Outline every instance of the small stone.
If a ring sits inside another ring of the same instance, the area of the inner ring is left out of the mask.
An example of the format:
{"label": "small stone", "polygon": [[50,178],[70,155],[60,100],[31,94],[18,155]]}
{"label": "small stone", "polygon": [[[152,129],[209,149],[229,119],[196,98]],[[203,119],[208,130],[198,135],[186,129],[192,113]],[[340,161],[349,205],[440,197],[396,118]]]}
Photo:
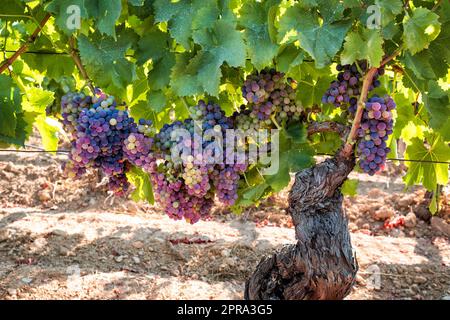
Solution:
{"label": "small stone", "polygon": [[171,271],[171,274],[176,277],[177,277],[181,274],[180,273],[177,269],[175,269]]}
{"label": "small stone", "polygon": [[422,273],[422,269],[420,267],[416,266],[414,267],[414,271],[418,273]]}
{"label": "small stone", "polygon": [[443,296],[442,299],[443,300],[450,300],[450,295],[445,295],[447,296]]}
{"label": "small stone", "polygon": [[117,256],[113,259],[118,263],[121,263],[123,260],[123,256]]}
{"label": "small stone", "polygon": [[11,234],[10,230],[8,229],[0,229],[0,242],[2,242],[6,241],[10,238]]}
{"label": "small stone", "polygon": [[137,241],[133,242],[132,246],[137,249],[142,249],[144,247],[144,243],[141,241]]}
{"label": "small stone", "polygon": [[356,281],[358,285],[359,284],[361,286],[366,286],[366,282],[364,278],[362,276],[358,274],[356,277]]}
{"label": "small stone", "polygon": [[43,190],[39,191],[37,195],[38,195],[39,200],[42,202],[46,202],[50,200],[51,198],[51,197],[50,193],[46,190]]}
{"label": "small stone", "polygon": [[138,251],[138,255],[141,256],[145,255],[144,254],[144,252],[145,251],[142,250]]}
{"label": "small stone", "polygon": [[62,245],[59,249],[59,254],[62,256],[68,256],[70,251],[71,250],[63,246]]}
{"label": "small stone", "polygon": [[358,227],[355,223],[351,222],[350,222],[348,226],[350,231],[352,232],[358,230]]}
{"label": "small stone", "polygon": [[17,290],[15,289],[9,288],[11,289],[7,289],[8,295],[12,296],[16,296],[17,294]]}
{"label": "small stone", "polygon": [[431,220],[431,227],[436,230],[441,232],[447,236],[448,237],[450,237],[450,225],[448,224],[442,219],[438,217],[432,217]]}
{"label": "small stone", "polygon": [[64,231],[59,229],[54,229],[56,230],[51,231],[51,234],[55,236],[60,236],[64,237],[68,235],[67,232]]}
{"label": "small stone", "polygon": [[25,277],[21,279],[22,282],[26,284],[30,284],[33,280],[30,278]]}
{"label": "small stone", "polygon": [[226,249],[225,249],[221,251],[221,255],[225,257],[228,257],[230,254],[230,250]]}
{"label": "small stone", "polygon": [[197,280],[199,278],[198,274],[194,274],[190,277],[194,280]]}
{"label": "small stone", "polygon": [[427,282],[427,278],[423,276],[417,276],[414,278],[414,282],[417,284],[423,284]]}
{"label": "small stone", "polygon": [[134,263],[137,264],[138,264],[142,261],[139,259],[140,258],[135,256],[132,258]]}
{"label": "small stone", "polygon": [[369,223],[365,223],[362,225],[362,229],[370,230],[370,224]]}
{"label": "small stone", "polygon": [[395,215],[395,211],[390,207],[386,207],[384,206],[373,212],[372,213],[372,217],[374,220],[383,221],[394,216]]}
{"label": "small stone", "polygon": [[413,212],[409,212],[405,217],[404,221],[405,227],[410,228],[414,228],[416,226],[417,222],[416,216]]}

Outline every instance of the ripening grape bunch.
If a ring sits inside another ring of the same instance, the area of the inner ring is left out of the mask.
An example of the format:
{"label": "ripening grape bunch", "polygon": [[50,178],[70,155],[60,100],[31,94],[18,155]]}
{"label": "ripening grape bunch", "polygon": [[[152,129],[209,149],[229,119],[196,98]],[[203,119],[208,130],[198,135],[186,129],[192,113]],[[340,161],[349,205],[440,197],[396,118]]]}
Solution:
{"label": "ripening grape bunch", "polygon": [[[253,118],[257,121],[266,122],[267,126],[271,124],[270,117],[276,115],[278,121],[299,120],[303,108],[295,102],[296,94],[296,83],[292,78],[285,79],[284,73],[279,72],[274,69],[265,69],[260,72],[257,72],[248,76],[247,77],[242,88],[243,97],[249,102],[247,106],[250,111],[249,116]],[[245,122],[242,118],[239,122]],[[249,125],[249,127],[254,127],[254,125]]]}
{"label": "ripening grape bunch", "polygon": [[389,96],[379,97],[375,95],[366,102],[361,123],[357,133],[359,140],[357,148],[357,152],[360,158],[359,167],[365,172],[371,175],[373,175],[383,168],[387,155],[390,151],[386,143],[390,134],[393,132],[393,127],[392,110],[395,109],[396,105],[393,99]]}
{"label": "ripening grape bunch", "polygon": [[[356,111],[357,105],[357,98],[361,92],[363,74],[367,71],[368,65],[366,61],[362,61],[348,65],[344,65],[338,64],[336,68],[338,72],[337,80],[332,81],[329,88],[322,97],[322,103],[328,103],[340,108],[344,109],[348,108],[349,112],[353,115]],[[369,88],[369,92],[375,88],[381,86],[378,77],[384,74],[384,68],[379,68],[373,77],[373,81]]]}
{"label": "ripening grape bunch", "polygon": [[[247,164],[223,164],[224,157],[223,146],[226,142],[226,130],[234,127],[233,119],[227,117],[219,105],[200,100],[196,106],[190,108],[191,117],[183,121],[176,121],[170,124],[165,124],[155,136],[152,159],[145,169],[150,174],[155,191],[155,197],[168,215],[175,220],[184,219],[190,223],[194,223],[208,215],[216,195],[220,202],[228,206],[233,205],[237,199],[237,189],[240,176],[247,168]],[[178,152],[172,152],[176,146]],[[147,158],[143,161],[147,164]],[[133,141],[138,139],[132,138]]]}
{"label": "ripening grape bunch", "polygon": [[113,97],[98,91],[96,95],[92,97],[79,93],[70,93],[63,96],[61,104],[64,126],[72,135],[72,148],[69,157],[70,163],[65,165],[64,169],[69,177],[79,177],[89,168],[98,168],[110,178],[109,187],[115,194],[120,195],[125,194],[129,187],[125,174],[129,170],[123,149],[123,142],[132,133],[139,133],[138,127],[127,111],[119,110]]}

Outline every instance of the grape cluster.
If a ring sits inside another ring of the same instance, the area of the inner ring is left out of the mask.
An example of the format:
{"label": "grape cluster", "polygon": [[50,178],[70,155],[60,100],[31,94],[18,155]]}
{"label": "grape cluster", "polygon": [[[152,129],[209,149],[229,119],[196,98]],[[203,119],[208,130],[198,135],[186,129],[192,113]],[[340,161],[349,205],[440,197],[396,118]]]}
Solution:
{"label": "grape cluster", "polygon": [[[207,216],[213,203],[214,195],[217,195],[219,201],[227,205],[233,205],[237,198],[237,186],[241,173],[246,169],[246,165],[228,164],[222,164],[224,156],[222,147],[226,142],[226,130],[234,127],[232,119],[228,118],[218,105],[200,100],[196,106],[190,108],[191,118],[181,121],[176,121],[170,124],[165,124],[159,132],[155,135],[153,159],[150,165],[146,170],[150,173],[156,192],[156,198],[171,218],[178,219],[185,219],[192,224]],[[179,147],[177,152],[172,152],[175,146]]]}
{"label": "grape cluster", "polygon": [[122,195],[128,190],[129,186],[125,173],[129,170],[123,151],[123,141],[132,133],[137,133],[138,129],[133,119],[128,116],[128,112],[118,109],[114,97],[99,92],[93,97],[78,93],[70,93],[62,98],[63,125],[72,135],[72,148],[69,156],[70,162],[64,166],[65,172],[71,177],[78,177],[84,173],[87,168],[98,168],[109,177],[109,187],[116,195]]}
{"label": "grape cluster", "polygon": [[[367,71],[368,66],[366,61],[362,61],[348,65],[344,65],[338,64],[336,68],[339,72],[336,80],[332,81],[329,88],[322,97],[322,103],[329,103],[334,105],[343,109],[348,108],[349,112],[353,114],[356,112],[357,104],[357,97],[360,95],[363,75],[361,74]],[[369,92],[375,88],[380,86],[380,82],[377,78],[385,73],[383,68],[379,68],[375,74],[372,83],[369,87]]]}
{"label": "grape cluster", "polygon": [[91,105],[92,97],[88,96],[83,93],[68,93],[62,97],[61,102],[61,114],[63,118],[63,123],[64,129],[72,135],[72,136],[76,134],[75,126],[76,128],[78,121],[79,115],[82,109],[86,108]]}
{"label": "grape cluster", "polygon": [[360,158],[360,166],[363,171],[371,175],[373,175],[383,167],[386,160],[386,156],[390,151],[386,144],[388,137],[393,131],[393,123],[391,110],[395,109],[396,105],[392,98],[386,95],[382,98],[375,95],[366,102],[362,120],[357,132],[357,134],[360,139],[358,143],[357,152]]}
{"label": "grape cluster", "polygon": [[[270,117],[274,114],[278,121],[287,121],[288,119],[299,120],[303,108],[295,102],[296,94],[296,82],[289,77],[286,82],[284,73],[279,72],[274,69],[265,69],[260,72],[257,72],[248,76],[242,88],[243,97],[248,101],[248,106],[250,111],[249,116],[255,119],[254,121],[240,119],[241,122],[254,123],[258,121],[262,122],[266,120],[266,124],[270,124]],[[254,125],[250,125],[247,127],[254,127]]]}

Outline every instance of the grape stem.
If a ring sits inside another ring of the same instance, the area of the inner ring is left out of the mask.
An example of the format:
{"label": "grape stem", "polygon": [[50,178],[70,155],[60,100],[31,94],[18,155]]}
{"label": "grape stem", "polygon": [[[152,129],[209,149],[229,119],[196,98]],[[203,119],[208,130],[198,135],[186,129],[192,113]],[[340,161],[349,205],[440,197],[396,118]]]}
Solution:
{"label": "grape stem", "polygon": [[70,54],[75,63],[75,64],[83,77],[92,93],[95,95],[95,89],[90,78],[89,77],[81,61],[78,51],[75,47],[75,41],[74,37],[70,37],[69,40]]}
{"label": "grape stem", "polygon": [[380,65],[377,69],[376,67],[370,68],[364,77],[363,84],[358,102],[357,108],[350,132],[344,145],[339,155],[348,158],[353,151],[354,142],[357,134],[357,131],[360,126],[361,121],[365,104],[368,94],[369,88],[373,81],[375,74],[380,67],[382,67],[401,53],[402,48],[401,46],[390,55],[383,59]]}
{"label": "grape stem", "polygon": [[0,66],[0,74],[2,73],[11,66],[14,61],[23,53],[27,50],[29,45],[33,43],[36,39],[38,35],[45,25],[51,16],[50,14],[46,14],[42,20],[36,28],[33,33],[30,37],[25,44],[24,44],[8,59],[3,62]]}

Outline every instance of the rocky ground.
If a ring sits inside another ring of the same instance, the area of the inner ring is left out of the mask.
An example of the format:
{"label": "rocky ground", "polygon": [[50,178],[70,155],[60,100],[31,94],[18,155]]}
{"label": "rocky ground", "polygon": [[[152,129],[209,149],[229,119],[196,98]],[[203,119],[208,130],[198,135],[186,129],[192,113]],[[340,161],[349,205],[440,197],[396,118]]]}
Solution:
{"label": "rocky ground", "polygon": [[[251,208],[238,217],[219,207],[214,208],[212,219],[192,225],[173,221],[166,217],[157,206],[115,198],[108,194],[103,180],[93,173],[78,181],[66,180],[60,172],[60,165],[66,156],[62,154],[0,152],[0,299],[242,299],[243,284],[261,258],[285,243],[294,243],[294,232],[290,218],[286,212],[287,192],[271,197],[258,208]],[[450,299],[450,196],[448,187],[444,188],[444,194],[439,215],[431,217],[427,209],[425,193],[420,187],[405,191],[396,167],[391,166],[387,173],[373,177],[353,173],[352,178],[359,179],[358,196],[346,198],[344,204],[348,215],[353,244],[360,267],[356,285],[347,299]]]}

